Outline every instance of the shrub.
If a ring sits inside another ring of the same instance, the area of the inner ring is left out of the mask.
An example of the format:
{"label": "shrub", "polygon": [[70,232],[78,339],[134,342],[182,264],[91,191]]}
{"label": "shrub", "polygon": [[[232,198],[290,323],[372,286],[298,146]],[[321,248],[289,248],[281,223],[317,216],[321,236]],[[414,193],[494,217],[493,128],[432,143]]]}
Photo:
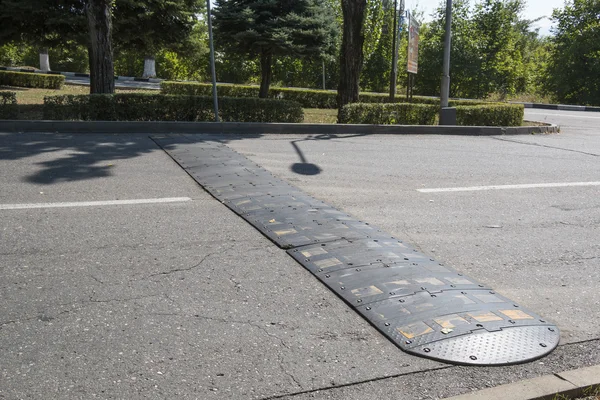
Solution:
{"label": "shrub", "polygon": [[[305,108],[316,108],[333,109],[337,108],[337,92],[331,91],[296,88],[289,88],[271,87],[269,91],[269,97],[274,98],[295,101],[299,103]],[[161,90],[163,94],[184,95],[193,95],[212,96],[212,85],[210,84],[195,82],[175,82],[163,81],[161,84]],[[241,85],[219,84],[217,87],[218,96],[245,97],[258,97],[259,91],[259,86]],[[362,92],[359,97],[359,103],[389,103],[389,96],[385,94]],[[437,97],[413,96],[412,103],[439,105],[440,101]],[[453,100],[449,102],[451,106],[462,105],[479,105],[488,103],[480,101],[464,100]],[[406,103],[408,99],[404,96],[398,96],[394,99],[396,103]]]}
{"label": "shrub", "polygon": [[407,103],[379,104],[353,103],[343,107],[340,113],[339,123],[362,124],[388,124],[411,125],[434,125],[439,107],[434,105]]}
{"label": "shrub", "polygon": [[524,106],[520,104],[486,104],[488,105],[464,106],[456,106],[457,114],[457,125],[470,126],[522,126],[524,115]]}
{"label": "shrub", "polygon": [[65,81],[65,77],[61,75],[29,73],[27,73],[8,71],[0,71],[0,85],[7,86],[35,88],[61,89]]}
{"label": "shrub", "polygon": [[12,92],[2,91],[0,94],[0,118],[5,120],[10,119],[17,119],[19,114],[17,102],[16,97],[16,93]]}
{"label": "shrub", "polygon": [[[111,95],[73,95],[49,96],[44,98],[44,118],[54,120],[93,120],[116,121],[214,121],[214,115],[212,98],[207,96],[150,94],[134,93],[122,93]],[[219,100],[219,115],[222,122],[302,122],[304,115],[300,104],[288,101],[269,99],[247,98],[234,98],[224,97]]]}

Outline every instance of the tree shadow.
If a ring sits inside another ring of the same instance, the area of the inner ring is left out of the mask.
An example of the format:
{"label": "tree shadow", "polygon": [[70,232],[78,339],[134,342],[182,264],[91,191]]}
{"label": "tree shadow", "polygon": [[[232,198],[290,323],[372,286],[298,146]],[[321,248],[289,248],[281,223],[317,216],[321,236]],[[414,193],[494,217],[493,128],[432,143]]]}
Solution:
{"label": "tree shadow", "polygon": [[[150,137],[163,135],[131,134],[68,134],[28,133],[24,134],[0,133],[0,161],[18,160],[36,157],[35,170],[20,180],[34,184],[51,185],[56,183],[89,180],[112,176],[112,161],[131,159],[156,151],[163,151]],[[303,175],[317,175],[323,171],[318,165],[309,162],[298,144],[303,141],[341,139],[365,135],[316,135],[290,141],[301,161],[291,165],[291,170],[295,173]],[[224,144],[238,140],[261,138],[263,134],[184,134],[181,143],[218,142]],[[174,137],[180,136],[174,133]],[[167,145],[168,148],[175,145]]]}

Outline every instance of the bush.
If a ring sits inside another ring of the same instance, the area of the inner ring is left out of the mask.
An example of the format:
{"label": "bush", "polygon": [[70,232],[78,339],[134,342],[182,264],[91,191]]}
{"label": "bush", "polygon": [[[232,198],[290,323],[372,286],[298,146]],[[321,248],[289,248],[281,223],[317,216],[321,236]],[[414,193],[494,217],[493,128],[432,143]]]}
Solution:
{"label": "bush", "polygon": [[[207,96],[192,96],[132,93],[122,93],[111,95],[73,95],[49,96],[44,98],[44,118],[52,120],[92,120],[115,121],[214,121],[214,115],[212,98]],[[219,100],[219,115],[222,122],[289,122],[293,123],[302,122],[304,115],[300,104],[294,102],[270,99],[246,98],[234,98],[224,97]]]}
{"label": "bush", "polygon": [[6,120],[13,119],[17,119],[19,114],[18,109],[17,101],[15,92],[10,92],[2,91],[0,94],[0,119]]}
{"label": "bush", "polygon": [[[354,103],[344,106],[340,115],[340,123],[371,124],[434,125],[439,111],[439,105],[433,105],[409,103],[385,104]],[[522,125],[524,113],[524,106],[517,104],[491,104],[468,106],[461,105],[457,106],[457,125],[468,126],[518,126]]]}
{"label": "bush", "polygon": [[352,103],[343,107],[340,113],[339,123],[361,124],[387,124],[410,125],[434,125],[438,113],[439,107],[434,105],[407,103],[385,104]]}
{"label": "bush", "polygon": [[[330,91],[296,88],[289,88],[271,87],[269,91],[269,97],[274,98],[295,101],[299,103],[305,108],[337,109],[337,92]],[[161,84],[161,90],[163,94],[184,95],[193,95],[212,96],[212,85],[210,84],[195,82],[175,82],[163,81]],[[258,97],[259,91],[259,86],[219,84],[217,87],[218,96],[245,97]],[[359,103],[389,103],[389,96],[385,94],[362,92],[359,97]],[[438,98],[422,96],[413,96],[412,103],[439,105],[440,101]],[[462,105],[477,105],[488,104],[487,102],[467,100],[453,100],[449,102],[451,106]],[[407,103],[406,96],[398,96],[394,99],[396,103]]]}
{"label": "bush", "polygon": [[35,88],[61,89],[65,81],[65,77],[61,75],[27,73],[8,71],[0,71],[0,85],[7,86]]}
{"label": "bush", "polygon": [[457,114],[457,125],[468,126],[522,126],[524,115],[524,106],[520,104],[486,104],[488,105],[466,106],[456,106]]}

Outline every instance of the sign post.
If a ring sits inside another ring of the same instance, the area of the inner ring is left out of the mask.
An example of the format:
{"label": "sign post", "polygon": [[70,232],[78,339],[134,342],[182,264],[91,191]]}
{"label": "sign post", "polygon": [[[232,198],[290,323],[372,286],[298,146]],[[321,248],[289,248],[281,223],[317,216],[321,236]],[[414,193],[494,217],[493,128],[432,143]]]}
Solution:
{"label": "sign post", "polygon": [[441,93],[440,100],[441,98],[439,121],[439,125],[456,125],[456,109],[449,107],[450,70],[451,31],[452,15],[452,0],[446,0],[446,13],[445,30],[444,47],[443,72],[441,86]]}
{"label": "sign post", "polygon": [[396,93],[396,89],[398,68],[398,57],[400,38],[399,36],[402,29],[402,25],[404,12],[404,0],[400,0],[400,7],[398,10],[398,0],[394,0],[394,20],[393,39],[392,50],[393,48],[392,67],[390,77],[390,102],[394,103],[394,98]]}

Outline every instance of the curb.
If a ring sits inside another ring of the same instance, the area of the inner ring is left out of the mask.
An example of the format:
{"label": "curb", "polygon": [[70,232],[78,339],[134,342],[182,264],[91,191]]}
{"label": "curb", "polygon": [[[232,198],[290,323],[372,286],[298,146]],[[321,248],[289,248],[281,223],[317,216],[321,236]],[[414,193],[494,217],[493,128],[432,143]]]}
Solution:
{"label": "curb", "polygon": [[558,396],[565,396],[570,398],[593,395],[595,390],[600,390],[600,365],[595,365],[590,367],[567,371],[516,382],[448,398],[448,400],[504,400],[508,398],[512,400],[549,400],[558,398]]}
{"label": "curb", "polygon": [[227,122],[223,123],[207,122],[172,122],[168,121],[146,122],[100,121],[35,121],[7,120],[0,122],[0,132],[19,133],[33,132],[42,133],[48,132],[75,133],[221,133],[247,134],[388,134],[447,135],[491,136],[559,133],[560,129],[557,125],[512,127],[456,126],[391,125],[316,124],[288,123],[245,123]]}
{"label": "curb", "polygon": [[[32,70],[30,69],[23,69],[12,67],[0,67],[0,70],[19,72],[35,73],[40,74],[45,74],[62,75],[66,77],[90,77],[89,73],[76,73],[72,72],[52,71],[44,71],[37,69]],[[154,78],[132,77],[124,76],[115,76],[115,80],[136,81],[154,83],[159,83],[165,80],[164,79]]]}
{"label": "curb", "polygon": [[576,111],[583,111],[600,112],[600,107],[590,106],[567,105],[557,104],[549,104],[533,103],[513,102],[509,103],[516,104],[523,104],[525,108],[529,108],[546,109],[553,110]]}

